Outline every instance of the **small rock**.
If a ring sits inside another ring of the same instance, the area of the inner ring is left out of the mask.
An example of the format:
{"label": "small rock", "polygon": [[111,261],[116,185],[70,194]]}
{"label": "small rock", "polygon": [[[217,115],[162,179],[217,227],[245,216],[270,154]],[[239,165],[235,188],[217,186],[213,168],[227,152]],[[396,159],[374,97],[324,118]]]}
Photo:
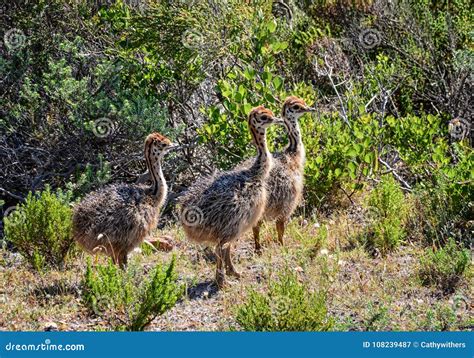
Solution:
{"label": "small rock", "polygon": [[341,266],[345,266],[347,262],[343,260],[338,260],[338,265]]}
{"label": "small rock", "polygon": [[328,255],[329,251],[326,249],[322,249],[321,251],[320,249],[320,254],[323,255]]}
{"label": "small rock", "polygon": [[300,272],[304,272],[304,269],[302,267],[298,266],[294,268],[295,271]]}
{"label": "small rock", "polygon": [[141,254],[142,253],[142,249],[140,247],[136,247],[133,251],[138,254]]}
{"label": "small rock", "polygon": [[145,240],[157,249],[161,251],[169,252],[173,249],[172,238],[169,236],[163,236],[159,237],[154,237],[147,240]]}
{"label": "small rock", "polygon": [[316,228],[320,228],[320,224],[321,223],[317,222],[315,223],[314,223],[313,227]]}
{"label": "small rock", "polygon": [[43,330],[46,331],[50,332],[54,331],[58,331],[58,327],[56,323],[52,322],[46,322],[43,326]]}

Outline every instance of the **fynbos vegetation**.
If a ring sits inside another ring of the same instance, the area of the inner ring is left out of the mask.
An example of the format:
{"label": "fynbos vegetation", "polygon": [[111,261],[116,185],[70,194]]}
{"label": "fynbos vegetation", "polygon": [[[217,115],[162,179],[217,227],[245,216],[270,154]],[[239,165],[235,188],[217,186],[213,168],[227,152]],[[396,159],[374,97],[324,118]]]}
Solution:
{"label": "fynbos vegetation", "polygon": [[60,189],[54,194],[48,187],[37,196],[29,193],[24,204],[19,204],[5,219],[5,230],[6,240],[12,244],[30,264],[34,268],[39,271],[49,267],[62,268],[67,255],[73,243],[71,234],[72,228],[72,221],[70,203],[70,199],[67,193],[63,193]]}
{"label": "fynbos vegetation", "polygon": [[83,301],[92,313],[107,320],[116,330],[124,330],[141,331],[154,319],[175,305],[182,293],[182,288],[176,283],[177,277],[175,270],[175,260],[173,259],[168,265],[158,266],[147,274],[141,269],[134,268],[125,273],[111,263],[103,266],[99,265],[94,268],[88,263],[83,283]]}

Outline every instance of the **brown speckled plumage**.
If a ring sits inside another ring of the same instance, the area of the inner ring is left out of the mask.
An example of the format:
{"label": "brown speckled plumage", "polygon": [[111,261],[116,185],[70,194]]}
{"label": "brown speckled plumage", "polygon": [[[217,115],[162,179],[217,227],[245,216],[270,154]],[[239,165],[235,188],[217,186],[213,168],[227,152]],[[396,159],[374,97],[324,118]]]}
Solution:
{"label": "brown speckled plumage", "polygon": [[252,110],[249,116],[249,128],[258,151],[257,158],[246,168],[239,168],[201,179],[191,186],[185,195],[180,199],[181,209],[180,217],[185,233],[189,239],[199,242],[207,242],[216,244],[217,267],[216,280],[219,286],[223,285],[225,281],[223,259],[229,274],[239,276],[232,263],[231,256],[231,244],[252,227],[260,220],[265,204],[267,195],[265,181],[272,167],[272,158],[266,146],[266,128],[273,123],[282,121],[274,117],[272,112],[260,106]]}
{"label": "brown speckled plumage", "polygon": [[113,261],[123,267],[127,264],[127,254],[140,244],[156,225],[159,215],[159,211],[166,198],[167,192],[167,186],[161,168],[161,161],[164,155],[172,146],[169,139],[158,133],[152,133],[146,139],[144,153],[147,167],[151,175],[152,186],[129,184],[123,184],[111,185],[89,194],[79,203],[74,207],[73,222],[73,234],[76,241],[87,251],[92,253],[100,252],[112,257]]}
{"label": "brown speckled plumage", "polygon": [[[303,189],[305,153],[304,146],[302,142],[298,120],[303,114],[315,110],[312,108],[308,107],[302,99],[292,96],[286,99],[284,103],[282,113],[289,140],[289,144],[283,152],[274,154],[274,165],[266,181],[268,192],[267,201],[262,219],[266,221],[272,221],[276,220],[276,225],[279,243],[283,244],[283,237],[286,223],[294,211],[301,200]],[[261,252],[259,237],[261,222],[260,220],[253,228],[256,252]],[[248,161],[243,165],[250,165]]]}

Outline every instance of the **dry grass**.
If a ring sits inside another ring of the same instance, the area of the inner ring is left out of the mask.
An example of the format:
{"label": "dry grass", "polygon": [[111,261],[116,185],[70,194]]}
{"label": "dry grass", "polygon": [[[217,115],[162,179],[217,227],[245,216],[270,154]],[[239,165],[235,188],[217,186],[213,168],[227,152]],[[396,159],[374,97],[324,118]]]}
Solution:
{"label": "dry grass", "polygon": [[[273,225],[266,225],[262,232],[263,253],[260,257],[254,253],[252,237],[248,235],[235,244],[235,262],[244,275],[239,281],[230,279],[230,286],[218,292],[213,282],[215,265],[212,250],[187,242],[180,228],[171,227],[158,233],[173,236],[175,246],[172,252],[149,252],[145,250],[133,254],[131,259],[134,264],[151,267],[159,262],[167,261],[174,253],[180,278],[187,288],[187,295],[176,306],[152,323],[149,330],[204,330],[209,331],[239,329],[234,319],[235,308],[245,300],[246,292],[251,286],[264,291],[269,281],[276,278],[283,270],[291,269],[312,288],[328,290],[328,310],[336,320],[337,330],[453,330],[474,329],[472,289],[465,280],[453,294],[446,296],[433,289],[421,286],[416,274],[419,257],[423,249],[412,245],[404,246],[385,258],[372,258],[351,239],[360,228],[358,214],[345,212],[323,220],[318,223],[294,219],[287,230],[285,247],[281,247],[272,240],[274,233]],[[105,322],[91,316],[81,302],[81,281],[85,270],[86,254],[80,253],[71,259],[65,271],[53,271],[40,274],[28,269],[27,264],[17,254],[4,250],[0,254],[0,330],[45,330],[54,323],[59,330],[103,330],[110,329]],[[104,257],[96,257],[95,262],[106,262]]]}

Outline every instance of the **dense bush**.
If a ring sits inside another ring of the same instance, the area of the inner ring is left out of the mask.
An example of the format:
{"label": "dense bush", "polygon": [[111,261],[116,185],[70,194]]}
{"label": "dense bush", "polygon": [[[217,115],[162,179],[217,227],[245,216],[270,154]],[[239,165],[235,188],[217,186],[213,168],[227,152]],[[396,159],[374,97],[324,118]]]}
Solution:
{"label": "dense bush", "polygon": [[[449,305],[447,304],[437,303],[431,308],[427,310],[425,318],[421,322],[421,329],[428,331],[445,331],[459,329],[456,325],[457,321],[456,313],[456,309],[460,302],[455,302]],[[457,301],[455,297],[455,301]]]}
{"label": "dense bush", "polygon": [[379,184],[371,191],[366,200],[365,204],[367,211],[367,216],[368,222],[365,230],[361,235],[361,239],[366,247],[371,251],[376,251],[383,255],[391,251],[402,243],[406,235],[405,227],[409,208],[404,195],[398,184],[392,176],[384,176]]}
{"label": "dense bush", "polygon": [[470,262],[470,255],[469,251],[458,246],[453,239],[449,239],[446,245],[438,249],[429,248],[420,259],[420,268],[418,274],[423,284],[435,286],[448,293],[452,292],[468,267]]}
{"label": "dense bush", "polygon": [[[7,189],[9,205],[26,196],[27,191],[41,190],[45,185],[62,186],[70,180],[76,180],[87,167],[96,171],[102,162],[108,162],[114,170],[114,180],[133,178],[145,168],[142,158],[142,142],[150,131],[160,131],[172,136],[181,129],[169,126],[165,105],[149,92],[147,88],[136,89],[126,86],[122,76],[125,64],[107,51],[109,44],[115,41],[114,34],[101,28],[99,9],[82,1],[67,5],[62,1],[56,0],[49,2],[31,2],[21,5],[13,3],[4,6],[1,29],[18,29],[19,47],[1,46],[0,73],[5,80],[0,95],[3,102],[1,120],[2,167],[6,169],[0,174],[3,189]],[[21,166],[10,165],[13,161],[21,161]],[[38,17],[29,16],[34,13],[42,15]]]}
{"label": "dense bush", "polygon": [[268,292],[262,293],[255,291],[250,291],[246,302],[238,308],[236,319],[239,324],[244,330],[251,331],[327,331],[332,329],[333,325],[333,320],[328,314],[326,306],[326,294],[323,292],[311,292],[307,286],[299,282],[297,277],[292,274],[284,274],[276,281],[269,282]]}
{"label": "dense bush", "polygon": [[146,274],[143,270],[133,266],[124,271],[111,263],[107,265],[99,265],[92,267],[89,260],[83,283],[83,302],[90,309],[92,313],[106,320],[117,330],[123,330],[142,331],[154,319],[175,305],[182,293],[182,289],[177,283],[177,276],[175,270],[175,262],[174,257],[168,265],[155,267],[150,273]]}
{"label": "dense bush", "polygon": [[72,210],[70,206],[70,197],[68,193],[64,193],[59,189],[55,194],[48,186],[44,191],[36,195],[29,193],[24,204],[19,204],[16,209],[4,218],[5,222],[5,228],[6,240],[12,243],[24,258],[37,270],[42,270],[49,267],[56,268],[62,268],[67,255],[73,244],[72,233]]}
{"label": "dense bush", "polygon": [[[378,176],[381,170],[395,171],[400,182],[407,188],[428,178],[433,166],[443,172],[455,183],[473,179],[467,165],[457,166],[460,158],[447,123],[455,118],[462,128],[464,144],[459,145],[462,155],[472,158],[468,124],[471,112],[468,95],[472,90],[472,51],[469,47],[471,13],[466,0],[434,6],[428,0],[417,3],[401,0],[396,4],[372,2],[350,4],[344,1],[328,2],[289,2],[290,11],[284,12],[274,1],[260,0],[249,3],[236,0],[186,2],[172,1],[138,3],[125,1],[107,2],[90,7],[85,0],[66,7],[61,0],[46,3],[8,4],[1,28],[17,28],[23,32],[24,40],[18,48],[3,47],[0,71],[7,80],[1,95],[4,105],[2,120],[2,156],[6,170],[1,177],[9,205],[47,183],[56,186],[81,179],[81,173],[99,170],[103,162],[109,163],[114,177],[104,177],[105,181],[132,180],[144,169],[141,153],[141,141],[148,131],[158,130],[179,138],[188,145],[180,152],[180,159],[167,164],[180,191],[199,175],[229,167],[254,153],[244,119],[252,106],[263,103],[279,114],[282,100],[289,94],[302,96],[310,105],[315,102],[320,111],[317,116],[303,117],[302,130],[308,154],[306,170],[306,203],[309,208],[318,208],[332,199],[335,191],[351,193],[364,187],[367,180]],[[273,128],[270,132],[272,150],[278,150],[287,141],[283,131]],[[15,159],[21,159],[23,166],[8,166]]]}
{"label": "dense bush", "polygon": [[96,189],[110,181],[111,177],[110,163],[104,161],[103,155],[99,155],[98,160],[97,168],[94,168],[89,162],[82,173],[78,174],[77,178],[73,178],[73,180],[66,183],[66,187],[71,193],[74,199],[80,198],[85,195],[91,191]]}
{"label": "dense bush", "polygon": [[459,195],[466,190],[460,183],[451,181],[440,175],[437,175],[434,183],[427,182],[419,185],[416,189],[414,199],[414,211],[410,218],[409,226],[412,231],[413,236],[420,240],[423,244],[432,246],[441,247],[447,243],[448,238],[453,238],[465,247],[469,247],[472,234],[473,223],[469,219],[472,214],[472,194]]}

